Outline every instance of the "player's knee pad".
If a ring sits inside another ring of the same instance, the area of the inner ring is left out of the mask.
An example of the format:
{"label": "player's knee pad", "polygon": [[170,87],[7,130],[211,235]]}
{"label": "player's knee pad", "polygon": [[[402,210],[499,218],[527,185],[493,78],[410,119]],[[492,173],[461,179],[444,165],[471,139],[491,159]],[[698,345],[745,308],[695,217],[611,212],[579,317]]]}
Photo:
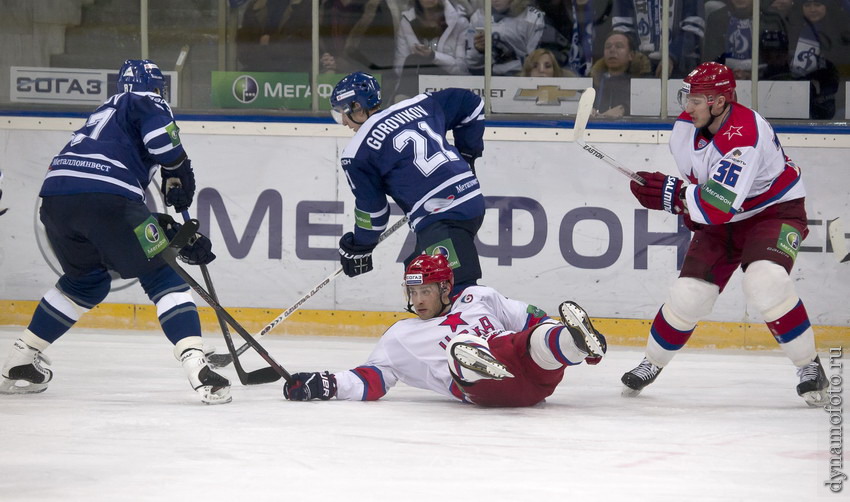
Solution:
{"label": "player's knee pad", "polygon": [[666,320],[676,329],[690,329],[700,320],[710,314],[719,295],[719,286],[703,280],[687,277],[681,277],[674,281],[669,294],[669,299],[663,308]]}
{"label": "player's knee pad", "polygon": [[767,260],[759,260],[749,264],[744,275],[743,284],[743,289],[748,302],[759,310],[766,321],[777,319],[793,308],[799,301],[792,281],[785,268],[778,264]]}
{"label": "player's knee pad", "polygon": [[111,278],[106,270],[102,270],[80,277],[71,277],[67,275],[63,275],[56,283],[56,290],[73,303],[76,308],[82,309],[83,313],[93,308],[105,299],[109,292],[111,287]]}

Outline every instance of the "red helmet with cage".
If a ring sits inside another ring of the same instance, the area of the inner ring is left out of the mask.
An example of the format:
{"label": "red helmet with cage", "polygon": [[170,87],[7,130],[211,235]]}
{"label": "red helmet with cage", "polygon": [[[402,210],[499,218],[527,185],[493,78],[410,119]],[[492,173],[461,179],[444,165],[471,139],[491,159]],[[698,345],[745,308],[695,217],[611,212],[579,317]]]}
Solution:
{"label": "red helmet with cage", "polygon": [[430,255],[422,254],[414,259],[408,266],[405,272],[404,283],[405,286],[421,285],[425,284],[447,282],[449,291],[453,288],[454,282],[454,275],[446,257],[441,254]]}
{"label": "red helmet with cage", "polygon": [[[684,100],[691,94],[697,94],[716,97],[720,96],[724,96],[728,102],[732,102],[736,101],[735,89],[736,85],[734,74],[728,67],[722,64],[714,62],[707,62],[699,65],[686,76],[683,81],[683,86],[679,93],[679,98],[680,104],[684,104]],[[714,101],[710,97],[709,102]]]}

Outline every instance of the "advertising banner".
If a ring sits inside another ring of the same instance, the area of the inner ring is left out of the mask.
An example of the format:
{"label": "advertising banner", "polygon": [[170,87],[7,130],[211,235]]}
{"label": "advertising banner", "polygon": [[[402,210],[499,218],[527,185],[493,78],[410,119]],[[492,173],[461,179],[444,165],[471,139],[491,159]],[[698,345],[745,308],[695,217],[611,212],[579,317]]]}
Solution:
{"label": "advertising banner", "polygon": [[[475,164],[488,209],[477,239],[485,284],[551,312],[563,300],[572,299],[600,317],[650,319],[665,300],[669,285],[677,276],[691,236],[678,216],[642,208],[630,193],[627,177],[583,152],[575,143],[486,140],[484,156]],[[190,214],[200,220],[218,258],[209,266],[224,305],[285,309],[339,267],[338,239],[354,225],[354,200],[339,163],[339,155],[349,140],[344,137],[262,136],[183,133],[182,138],[196,174],[197,190]],[[0,299],[36,300],[55,283],[60,273],[38,218],[39,191],[49,160],[67,142],[68,132],[0,129],[4,181],[2,205],[10,210],[0,218]],[[846,162],[850,148],[784,148],[803,171],[810,233],[801,244],[792,274],[798,294],[803,299],[814,324],[850,325],[847,299],[850,295],[850,263],[837,263],[828,236],[828,223],[840,216],[850,220],[850,174]],[[401,261],[413,250],[413,234],[403,228],[378,246],[374,253],[375,270],[356,278],[340,277],[310,300],[309,309],[399,311],[404,308]],[[633,169],[677,173],[667,144],[605,143],[604,152]],[[757,309],[748,306],[742,291],[741,271],[737,271],[717,302],[709,321],[761,322]],[[138,283],[116,278],[107,302],[149,304]],[[148,205],[162,211],[156,178],[148,188]],[[391,224],[403,215],[394,206]]]}
{"label": "advertising banner", "polygon": [[[311,110],[312,97],[309,73],[287,72],[262,72],[212,71],[212,106],[220,108],[241,108],[291,110]],[[335,85],[346,75],[327,73],[318,75],[319,110],[330,110],[328,99]],[[376,79],[380,82],[380,75],[375,75]]]}
{"label": "advertising banner", "polygon": [[[588,78],[494,77],[489,92],[493,113],[513,113],[575,115],[581,92],[592,85],[592,79]],[[480,96],[484,96],[485,92],[483,76],[457,76],[419,75],[419,92],[433,91],[453,87],[468,89]]]}
{"label": "advertising banner", "polygon": [[[116,93],[116,84],[118,77],[118,70],[61,68],[22,67],[12,66],[10,73],[10,102],[73,105],[88,105],[97,106],[101,104],[110,96]],[[177,73],[173,71],[162,71],[168,90],[167,100],[172,107],[178,106],[179,86]]]}

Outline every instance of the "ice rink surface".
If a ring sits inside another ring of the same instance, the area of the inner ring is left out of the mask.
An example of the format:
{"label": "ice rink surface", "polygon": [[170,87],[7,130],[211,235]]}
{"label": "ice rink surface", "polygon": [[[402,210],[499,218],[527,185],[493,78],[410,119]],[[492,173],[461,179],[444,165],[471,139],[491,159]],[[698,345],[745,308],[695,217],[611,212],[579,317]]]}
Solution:
{"label": "ice rink surface", "polygon": [[[810,408],[795,394],[796,370],[780,352],[683,351],[642,396],[631,400],[620,397],[620,375],[640,362],[642,349],[613,347],[601,365],[570,368],[555,394],[538,407],[520,409],[485,409],[452,401],[433,393],[399,384],[378,402],[290,402],[283,400],[280,383],[242,387],[231,366],[221,371],[233,381],[232,404],[205,407],[190,388],[166,338],[160,333],[85,330],[77,327],[48,350],[55,376],[46,393],[21,396],[0,396],[0,501],[163,501],[272,500],[283,501],[553,501],[557,500],[710,501],[770,501],[847,500],[850,485],[836,495],[823,486],[829,475],[829,415],[822,409]],[[262,339],[263,346],[289,371],[346,370],[366,360],[375,339],[270,336]],[[21,328],[0,327],[0,357],[3,361]],[[242,357],[248,370],[261,367],[260,359],[250,351]],[[223,352],[225,343],[215,334],[207,339]]]}

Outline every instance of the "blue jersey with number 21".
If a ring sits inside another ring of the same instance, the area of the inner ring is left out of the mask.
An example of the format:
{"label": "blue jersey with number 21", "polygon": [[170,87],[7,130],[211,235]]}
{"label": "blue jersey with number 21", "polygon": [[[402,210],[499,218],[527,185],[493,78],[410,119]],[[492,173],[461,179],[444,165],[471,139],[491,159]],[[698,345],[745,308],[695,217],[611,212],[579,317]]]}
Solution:
{"label": "blue jersey with number 21", "polygon": [[[355,197],[355,242],[362,245],[374,244],[387,226],[390,210],[387,196],[393,199],[409,218],[410,226],[415,232],[440,219],[464,220],[484,215],[484,201],[478,181],[460,152],[478,157],[482,154],[484,125],[483,100],[468,90],[453,88],[419,95],[396,104],[371,116],[359,129],[342,154],[341,164]],[[446,135],[450,129],[454,134],[454,146],[447,141]]]}

